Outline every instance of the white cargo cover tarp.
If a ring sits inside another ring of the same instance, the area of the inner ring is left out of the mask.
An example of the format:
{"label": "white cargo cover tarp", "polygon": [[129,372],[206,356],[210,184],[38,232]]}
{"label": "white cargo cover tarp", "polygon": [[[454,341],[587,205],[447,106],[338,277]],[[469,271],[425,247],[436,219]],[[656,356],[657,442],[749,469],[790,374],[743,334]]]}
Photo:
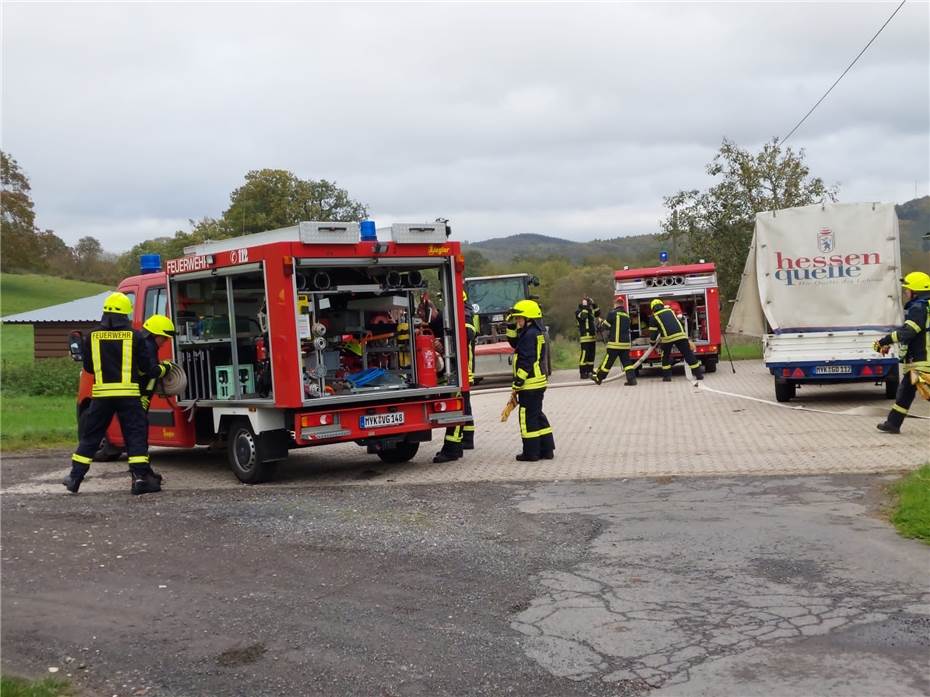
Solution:
{"label": "white cargo cover tarp", "polygon": [[857,203],[814,205],[757,214],[754,234],[727,332],[764,336],[766,321],[772,333],[866,330],[885,331],[901,322],[900,256],[898,222],[893,204]]}

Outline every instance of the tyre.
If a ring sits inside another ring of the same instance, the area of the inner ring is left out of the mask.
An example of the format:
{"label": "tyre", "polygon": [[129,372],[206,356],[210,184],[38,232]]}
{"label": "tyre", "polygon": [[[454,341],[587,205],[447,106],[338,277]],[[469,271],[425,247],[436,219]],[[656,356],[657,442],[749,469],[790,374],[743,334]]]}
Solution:
{"label": "tyre", "polygon": [[410,460],[417,454],[419,447],[419,442],[402,442],[393,448],[382,450],[377,453],[380,459],[384,462],[390,464],[398,464],[406,462]]}
{"label": "tyre", "polygon": [[123,451],[122,449],[110,443],[105,436],[92,459],[97,462],[110,462],[118,460],[121,456]]}
{"label": "tyre", "polygon": [[268,480],[273,473],[273,466],[263,460],[259,439],[255,435],[248,420],[236,420],[230,425],[227,437],[227,458],[231,468],[239,480],[244,483],[251,484],[261,483]]}
{"label": "tyre", "polygon": [[775,390],[776,400],[779,402],[789,402],[796,394],[796,385],[788,382],[779,382],[775,381]]}
{"label": "tyre", "polygon": [[702,360],[706,374],[707,373],[712,373],[716,372],[717,368],[718,361],[717,357],[709,357]]}
{"label": "tyre", "polygon": [[889,399],[895,399],[899,384],[899,379],[897,375],[892,375],[886,379],[884,383],[885,397]]}

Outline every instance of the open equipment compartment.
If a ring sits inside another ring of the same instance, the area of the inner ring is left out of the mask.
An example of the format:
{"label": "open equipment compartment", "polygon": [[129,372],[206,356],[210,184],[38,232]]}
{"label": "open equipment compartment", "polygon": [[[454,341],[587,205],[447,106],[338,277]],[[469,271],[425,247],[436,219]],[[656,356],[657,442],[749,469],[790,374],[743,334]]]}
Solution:
{"label": "open equipment compartment", "polygon": [[266,288],[262,264],[255,263],[211,271],[190,273],[178,276],[171,285],[171,300],[177,328],[176,345],[178,362],[188,375],[188,385],[180,401],[191,402],[241,400],[273,402],[270,363],[265,356],[267,341]]}
{"label": "open equipment compartment", "polygon": [[454,276],[447,258],[379,257],[364,262],[324,258],[298,258],[295,265],[297,329],[305,406],[312,406],[362,397],[395,394],[400,397],[414,390],[461,386],[453,330],[459,321],[457,303],[444,302],[442,310],[432,321],[418,315],[424,294],[428,292],[428,278],[433,277],[439,286],[439,294],[446,300],[455,297]]}

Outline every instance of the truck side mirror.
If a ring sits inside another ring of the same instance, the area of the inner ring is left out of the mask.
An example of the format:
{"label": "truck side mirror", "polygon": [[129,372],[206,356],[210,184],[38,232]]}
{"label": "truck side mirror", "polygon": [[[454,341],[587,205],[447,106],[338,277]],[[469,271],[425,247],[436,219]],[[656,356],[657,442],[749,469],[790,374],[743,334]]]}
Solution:
{"label": "truck side mirror", "polygon": [[534,286],[539,286],[540,284],[540,280],[537,276],[533,276],[530,280],[530,284]]}
{"label": "truck side mirror", "polygon": [[80,363],[83,359],[83,336],[82,332],[78,330],[74,330],[69,335],[69,350],[72,360]]}

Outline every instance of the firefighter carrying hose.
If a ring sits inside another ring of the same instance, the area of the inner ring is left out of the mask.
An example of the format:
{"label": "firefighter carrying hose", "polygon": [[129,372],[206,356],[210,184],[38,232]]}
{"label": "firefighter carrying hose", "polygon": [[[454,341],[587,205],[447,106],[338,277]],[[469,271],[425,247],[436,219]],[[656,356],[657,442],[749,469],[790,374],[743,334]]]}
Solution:
{"label": "firefighter carrying hose", "polygon": [[[440,463],[447,462],[461,458],[464,450],[474,449],[474,440],[475,428],[474,423],[447,428],[442,449],[433,458],[433,463]],[[468,303],[467,293],[463,290],[464,316],[467,339],[468,373],[469,384],[473,383],[474,377],[474,350],[477,333],[477,317]],[[472,415],[470,400],[470,391],[466,391],[462,393],[463,405],[463,413],[468,416]]]}
{"label": "firefighter carrying hose", "polygon": [[514,349],[512,388],[519,404],[519,418],[523,449],[516,457],[517,461],[535,462],[541,459],[553,459],[555,446],[552,429],[542,409],[547,380],[544,369],[547,347],[542,321],[541,309],[534,300],[521,300],[516,303],[510,313],[506,334],[508,341]]}
{"label": "firefighter carrying hose", "polygon": [[664,382],[671,382],[671,355],[674,348],[678,349],[687,365],[691,368],[697,380],[703,380],[704,374],[702,364],[694,355],[682,323],[671,308],[667,307],[661,299],[656,298],[651,301],[650,306],[652,313],[649,319],[649,329],[651,341],[659,340],[662,353],[661,365]]}
{"label": "firefighter carrying hose", "polygon": [[608,330],[607,352],[601,364],[592,377],[595,383],[600,385],[609,373],[615,361],[619,359],[621,368],[624,372],[626,377],[625,385],[634,386],[638,383],[633,364],[629,355],[631,343],[630,317],[626,310],[626,301],[624,296],[618,294],[615,298],[614,307],[608,314],[605,323]]}
{"label": "firefighter carrying hose", "polygon": [[161,479],[150,468],[148,452],[148,425],[141,401],[139,380],[146,381],[163,377],[170,368],[170,361],[159,362],[140,331],[133,330],[131,323],[132,303],[126,294],[117,292],[109,295],[104,302],[101,323],[84,340],[83,369],[94,377],[91,402],[81,419],[80,442],[72,458],[72,471],[62,482],[71,493],[76,493],[115,413],[118,417],[125,442],[132,479],[131,492],[136,495],[161,491]]}
{"label": "firefighter carrying hose", "polygon": [[[143,323],[142,336],[151,354],[157,358],[160,347],[172,337],[175,336],[175,327],[171,319],[164,315],[154,314]],[[147,378],[140,373],[139,378],[141,396],[140,401],[144,411],[148,413],[151,403],[151,398],[154,393],[157,378]],[[161,476],[156,473],[155,477],[161,479]]]}
{"label": "firefighter carrying hose", "polygon": [[592,375],[594,368],[597,332],[597,322],[600,315],[600,310],[594,301],[589,296],[583,296],[575,314],[578,325],[580,348],[579,363],[580,379],[588,379]]}
{"label": "firefighter carrying hose", "polygon": [[930,375],[930,275],[923,272],[913,272],[906,275],[901,284],[905,290],[905,319],[904,324],[874,343],[873,348],[880,353],[887,353],[892,344],[899,343],[902,347],[900,352],[901,368],[900,380],[894,404],[885,421],[877,425],[878,429],[887,433],[898,434],[917,392],[917,382],[911,380],[910,371],[915,371],[917,380],[921,380],[922,376]]}

